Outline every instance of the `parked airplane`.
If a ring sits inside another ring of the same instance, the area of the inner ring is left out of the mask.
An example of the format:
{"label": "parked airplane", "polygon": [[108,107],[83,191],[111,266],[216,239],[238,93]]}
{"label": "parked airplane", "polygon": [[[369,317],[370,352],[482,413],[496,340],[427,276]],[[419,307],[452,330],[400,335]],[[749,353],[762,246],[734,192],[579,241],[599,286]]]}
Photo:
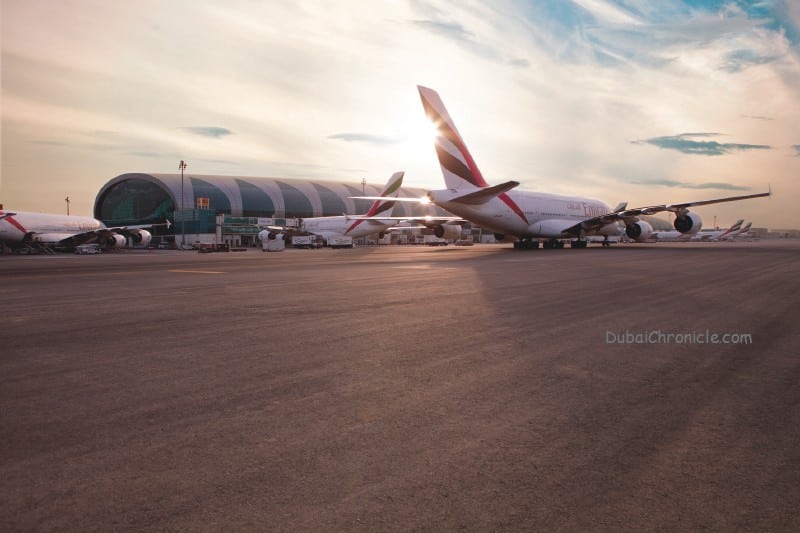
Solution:
{"label": "parked airplane", "polygon": [[563,239],[571,239],[572,247],[585,248],[587,242],[585,237],[596,235],[605,237],[604,244],[608,243],[608,237],[617,235],[620,230],[619,224],[624,224],[626,236],[640,241],[649,239],[653,231],[652,226],[638,217],[666,211],[675,213],[674,228],[683,235],[695,235],[703,225],[700,216],[689,211],[690,207],[769,196],[771,192],[702,201],[657,205],[628,209],[625,202],[612,209],[600,200],[519,190],[513,190],[520,184],[515,180],[491,186],[487,183],[468,150],[453,121],[438,94],[433,89],[417,86],[426,115],[432,120],[438,131],[435,147],[447,189],[429,191],[428,197],[431,202],[494,233],[500,241],[507,235],[518,237],[515,248],[538,248],[541,239],[545,248],[563,247]]}
{"label": "parked airplane", "polygon": [[[152,235],[146,228],[165,224],[106,227],[104,223],[92,217],[29,212],[8,212],[0,211],[0,243],[13,249],[28,246],[34,247],[38,246],[51,247],[57,249],[71,249],[80,244],[95,243],[107,248],[120,248],[126,246],[129,237],[133,244],[146,246],[150,242]],[[170,222],[166,221],[165,226],[170,227]]]}
{"label": "parked airplane", "polygon": [[693,237],[693,240],[712,241],[732,240],[732,237],[734,233],[739,231],[744,220],[740,219],[731,227],[725,230],[721,230],[701,231]]}
{"label": "parked airplane", "polygon": [[739,220],[727,230],[717,230],[701,231],[694,235],[688,235],[675,230],[669,231],[654,231],[651,238],[657,241],[710,241],[731,240],[734,233],[739,231],[743,220]]}
{"label": "parked airplane", "polygon": [[271,227],[267,230],[262,231],[258,236],[262,239],[275,239],[278,232],[296,229],[322,237],[329,245],[343,243],[347,246],[352,246],[352,239],[382,233],[398,222],[387,217],[391,216],[395,203],[386,199],[398,194],[405,173],[401,171],[393,174],[380,194],[365,215],[359,217],[347,215],[307,218],[302,220],[298,228],[292,228],[280,226]]}
{"label": "parked airplane", "polygon": [[[392,175],[379,196],[369,198],[375,201],[365,215],[347,215],[307,218],[301,221],[299,229],[312,234],[321,236],[328,245],[352,246],[352,239],[360,238],[372,235],[380,235],[392,229],[398,224],[412,222],[421,224],[436,225],[440,227],[445,223],[461,219],[457,217],[404,217],[392,216],[395,200],[402,185],[404,172],[397,172]],[[285,227],[272,227],[258,234],[261,239],[274,239],[277,232],[289,230]],[[412,229],[417,226],[405,226],[397,229]],[[460,225],[457,232],[460,236]]]}
{"label": "parked airplane", "polygon": [[740,238],[746,238],[750,236],[749,234],[752,224],[752,222],[748,222],[744,227],[739,230],[739,231],[732,235],[733,240]]}

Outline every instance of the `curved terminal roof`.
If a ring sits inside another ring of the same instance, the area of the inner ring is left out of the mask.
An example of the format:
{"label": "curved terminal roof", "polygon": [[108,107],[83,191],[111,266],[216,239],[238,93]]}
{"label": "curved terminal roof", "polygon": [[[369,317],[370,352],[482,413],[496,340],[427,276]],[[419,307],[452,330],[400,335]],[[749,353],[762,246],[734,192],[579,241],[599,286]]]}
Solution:
{"label": "curved terminal roof", "polygon": [[[172,218],[175,210],[190,209],[199,205],[213,213],[222,212],[234,216],[276,218],[301,218],[366,213],[372,203],[368,200],[354,200],[351,196],[378,196],[385,185],[381,184],[363,184],[331,181],[185,174],[182,181],[180,174],[125,173],[112,179],[98,191],[94,206],[94,216],[110,225],[146,223]],[[397,202],[394,211],[394,216],[409,216],[431,214],[446,215],[444,211],[436,207]],[[422,189],[402,187],[398,196],[422,196],[426,193]]]}

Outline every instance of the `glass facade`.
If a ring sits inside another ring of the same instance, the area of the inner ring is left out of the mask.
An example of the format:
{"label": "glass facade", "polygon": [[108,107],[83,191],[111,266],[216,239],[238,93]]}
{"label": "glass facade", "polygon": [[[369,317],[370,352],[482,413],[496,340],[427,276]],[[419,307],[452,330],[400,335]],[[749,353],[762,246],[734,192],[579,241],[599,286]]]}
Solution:
{"label": "glass facade", "polygon": [[[213,212],[221,212],[231,214],[231,202],[222,190],[209,182],[195,177],[189,177],[194,194],[195,205],[198,198],[208,198],[209,202],[207,208]],[[195,206],[184,206],[188,209]]]}
{"label": "glass facade", "polygon": [[240,179],[234,179],[237,185],[241,194],[242,202],[242,216],[247,217],[269,217],[273,216],[275,212],[275,208],[271,198],[267,195],[265,191],[253,184]]}
{"label": "glass facade", "polygon": [[316,183],[312,183],[320,198],[322,205],[324,216],[333,215],[341,215],[346,213],[347,209],[343,201],[339,196],[331,190]]}
{"label": "glass facade", "polygon": [[307,218],[315,216],[312,205],[308,198],[298,189],[286,183],[280,181],[276,181],[281,191],[284,200],[285,214],[285,218]]}
{"label": "glass facade", "polygon": [[131,225],[147,223],[161,223],[167,218],[171,219],[174,209],[173,202],[167,190],[157,184],[132,174],[130,179],[122,181],[107,189],[97,201],[94,216],[109,226]]}

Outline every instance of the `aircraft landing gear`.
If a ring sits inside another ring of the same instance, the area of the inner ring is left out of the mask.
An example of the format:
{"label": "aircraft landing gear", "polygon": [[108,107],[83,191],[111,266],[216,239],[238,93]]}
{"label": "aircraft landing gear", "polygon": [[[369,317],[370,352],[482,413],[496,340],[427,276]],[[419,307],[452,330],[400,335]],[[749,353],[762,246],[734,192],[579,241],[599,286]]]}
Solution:
{"label": "aircraft landing gear", "polygon": [[519,240],[514,242],[514,249],[522,250],[539,249],[539,242],[531,238],[522,238]]}
{"label": "aircraft landing gear", "polygon": [[608,238],[607,234],[604,238],[604,239],[602,242],[602,246],[605,247],[610,247],[611,244],[608,239]]}
{"label": "aircraft landing gear", "polygon": [[571,241],[571,248],[576,248],[574,249],[583,248],[587,248],[588,242],[588,241],[578,239],[580,240]]}

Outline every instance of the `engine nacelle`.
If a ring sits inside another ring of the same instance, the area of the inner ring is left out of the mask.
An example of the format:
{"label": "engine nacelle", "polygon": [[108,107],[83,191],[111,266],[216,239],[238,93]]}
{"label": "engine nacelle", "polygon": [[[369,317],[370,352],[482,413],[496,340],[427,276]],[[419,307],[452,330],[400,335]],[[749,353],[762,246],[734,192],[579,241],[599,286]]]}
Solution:
{"label": "engine nacelle", "polygon": [[681,216],[676,217],[674,224],[675,229],[683,234],[693,235],[699,232],[702,226],[702,221],[700,216],[692,212],[688,212]]}
{"label": "engine nacelle", "polygon": [[278,234],[274,232],[267,230],[262,230],[258,235],[258,236],[261,241],[274,240],[276,239]]}
{"label": "engine nacelle", "polygon": [[152,237],[151,233],[144,229],[138,229],[136,230],[132,230],[130,234],[131,239],[134,245],[138,246],[147,247],[151,241]]}
{"label": "engine nacelle", "polygon": [[434,235],[438,238],[443,238],[447,239],[456,240],[460,239],[461,235],[461,226],[457,224],[444,224],[438,225],[432,227]]}
{"label": "engine nacelle", "polygon": [[111,248],[123,248],[127,245],[127,240],[125,236],[120,234],[116,234],[109,235],[105,240],[105,246]]}
{"label": "engine nacelle", "polygon": [[652,226],[647,221],[639,221],[627,226],[625,232],[628,237],[637,241],[645,241],[651,237],[653,230]]}

